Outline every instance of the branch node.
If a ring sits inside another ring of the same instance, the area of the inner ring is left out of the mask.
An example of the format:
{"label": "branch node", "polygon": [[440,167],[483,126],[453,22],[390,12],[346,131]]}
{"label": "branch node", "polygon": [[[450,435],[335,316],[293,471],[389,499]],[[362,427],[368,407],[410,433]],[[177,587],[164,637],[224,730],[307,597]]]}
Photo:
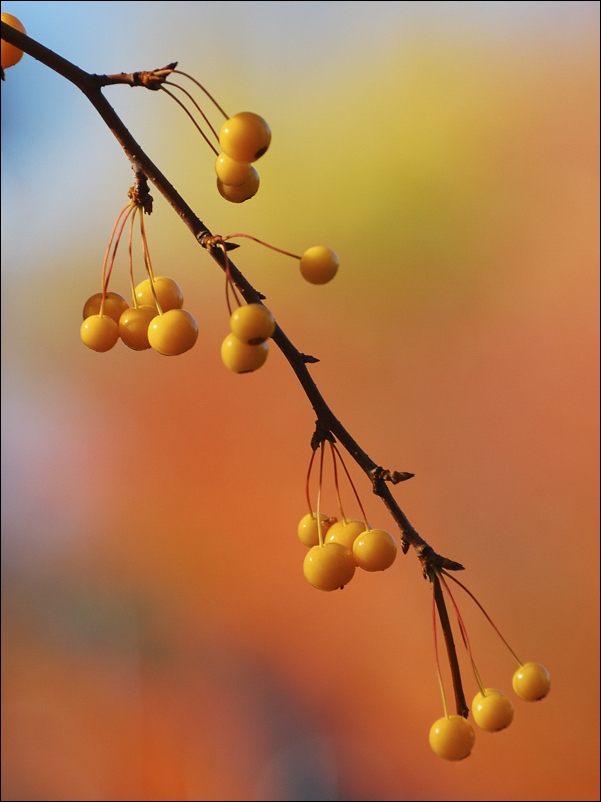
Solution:
{"label": "branch node", "polygon": [[135,172],[135,185],[128,190],[128,197],[137,205],[141,207],[146,214],[151,215],[153,208],[153,198],[150,194],[148,180],[145,174],[140,170],[138,166],[134,165],[133,168]]}
{"label": "branch node", "polygon": [[314,356],[301,353],[301,357],[304,363],[316,363],[320,362],[320,360]]}
{"label": "branch node", "polygon": [[318,419],[316,422],[316,426],[315,431],[311,439],[311,447],[313,451],[320,447],[322,443],[326,440],[335,444],[336,440],[334,436],[326,425]]}

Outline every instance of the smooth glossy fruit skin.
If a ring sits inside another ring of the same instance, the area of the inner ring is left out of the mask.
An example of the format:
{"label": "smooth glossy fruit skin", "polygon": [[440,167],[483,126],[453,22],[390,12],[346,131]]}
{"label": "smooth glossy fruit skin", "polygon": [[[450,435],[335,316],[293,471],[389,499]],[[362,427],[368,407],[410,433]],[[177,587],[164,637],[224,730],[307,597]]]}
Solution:
{"label": "smooth glossy fruit skin", "polygon": [[247,179],[239,185],[234,186],[226,185],[218,178],[217,181],[217,187],[220,194],[223,198],[233,203],[241,203],[253,197],[258,191],[260,183],[259,175],[255,168],[251,166]]}
{"label": "smooth glossy fruit skin", "polygon": [[230,318],[230,324],[231,332],[237,337],[244,342],[251,345],[258,345],[270,338],[274,333],[276,326],[273,316],[269,310],[262,304],[251,303],[241,306],[233,312]]}
{"label": "smooth glossy fruit skin", "polygon": [[148,339],[152,348],[162,354],[167,356],[180,355],[191,349],[194,345],[198,336],[198,326],[192,315],[183,309],[172,309],[153,318],[148,326]]}
{"label": "smooth glossy fruit skin", "polygon": [[217,158],[215,165],[215,170],[217,177],[224,185],[231,186],[238,186],[249,180],[251,175],[251,167],[249,163],[236,161],[226,154],[222,152]]}
{"label": "smooth glossy fruit skin", "polygon": [[330,592],[342,587],[351,580],[355,572],[355,563],[351,551],[339,543],[328,543],[322,546],[318,545],[311,548],[305,558],[303,565],[304,575],[311,585],[320,590]]}
{"label": "smooth glossy fruit skin", "polygon": [[[14,65],[19,62],[23,55],[23,51],[2,39],[0,58],[2,69],[6,69]],[[1,12],[1,21],[9,25],[24,34],[26,34],[25,28],[18,18],[6,12]]]}
{"label": "smooth glossy fruit skin", "polygon": [[470,723],[463,717],[455,715],[437,720],[432,726],[429,735],[429,740],[432,750],[441,758],[451,761],[459,761],[469,756],[475,741],[475,733]]}
{"label": "smooth glossy fruit skin", "polygon": [[[122,313],[130,307],[126,299],[118,293],[111,292],[107,292],[103,308],[103,315],[109,316],[118,324]],[[99,314],[103,294],[99,292],[91,296],[84,305],[83,310],[83,320],[93,315]]]}
{"label": "smooth glossy fruit skin", "polygon": [[327,283],[336,275],[339,265],[339,260],[337,254],[332,250],[324,246],[314,246],[305,251],[301,257],[300,262],[300,270],[303,277],[310,283],[320,285]]}
{"label": "smooth glossy fruit skin", "polygon": [[512,680],[513,690],[520,699],[530,702],[537,701],[546,697],[550,691],[551,685],[551,681],[549,673],[545,667],[535,662],[528,662],[520,667],[514,674]]}
{"label": "smooth glossy fruit skin", "polygon": [[397,546],[395,540],[389,532],[381,529],[371,529],[358,536],[353,545],[353,555],[358,566],[364,570],[371,572],[385,570],[391,566],[397,556]]}
{"label": "smooth glossy fruit skin", "polygon": [[246,373],[255,371],[265,363],[268,355],[268,347],[266,341],[257,345],[250,345],[245,343],[233,334],[231,332],[223,342],[221,348],[221,355],[224,365],[231,371],[237,373]]}
{"label": "smooth glossy fruit skin", "polygon": [[471,711],[475,722],[480,729],[489,732],[495,732],[504,729],[510,725],[514,716],[514,707],[510,700],[507,696],[497,689],[487,688],[484,693],[484,695],[480,692],[475,696],[473,701]]}
{"label": "smooth glossy fruit skin", "polygon": [[220,145],[223,151],[235,161],[249,163],[254,162],[264,154],[268,148],[271,140],[271,132],[269,126],[263,118],[252,112],[240,112],[225,122],[221,128],[219,136]]}
{"label": "smooth glossy fruit skin", "polygon": [[151,320],[158,315],[157,307],[145,306],[140,306],[136,308],[132,307],[125,310],[122,314],[119,320],[119,333],[122,340],[127,347],[137,351],[149,349],[151,347],[148,337],[148,331]]}
{"label": "smooth glossy fruit skin", "polygon": [[[155,277],[154,288],[160,304],[162,313],[175,309],[181,309],[183,306],[183,295],[180,287],[173,279],[163,276]],[[150,279],[146,279],[137,285],[135,289],[135,297],[139,306],[151,306],[156,308],[156,302],[152,291]]]}
{"label": "smooth glossy fruit skin", "polygon": [[89,315],[83,322],[80,329],[80,335],[83,342],[88,348],[98,352],[105,352],[113,348],[119,338],[119,329],[117,323],[110,317],[106,315]]}
{"label": "smooth glossy fruit skin", "polygon": [[[319,536],[317,522],[317,517],[316,513],[307,513],[301,520],[298,525],[298,537],[304,545],[310,548],[319,544]],[[325,541],[327,531],[337,519],[329,517],[323,513],[320,514],[322,533],[322,537]]]}
{"label": "smooth glossy fruit skin", "polygon": [[350,519],[345,522],[341,521],[336,522],[328,531],[327,541],[340,543],[352,551],[355,540],[358,536],[367,531],[366,523],[360,520]]}

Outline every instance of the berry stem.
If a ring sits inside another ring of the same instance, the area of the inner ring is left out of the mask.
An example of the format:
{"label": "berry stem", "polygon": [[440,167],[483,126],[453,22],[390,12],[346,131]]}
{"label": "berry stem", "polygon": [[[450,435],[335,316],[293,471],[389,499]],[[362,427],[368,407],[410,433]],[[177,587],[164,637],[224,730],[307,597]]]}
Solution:
{"label": "berry stem", "polygon": [[[102,297],[98,315],[102,316],[111,275],[117,252],[123,231],[128,217],[136,206],[130,201],[119,213],[110,237],[106,255],[103,264],[101,281],[102,283]],[[116,228],[121,220],[120,228],[114,240],[114,244],[110,261],[107,269],[107,260]]]}
{"label": "berry stem", "polygon": [[367,521],[366,514],[358,493],[348,470],[340,452],[337,448],[335,444],[330,441],[331,447],[333,451],[338,457],[346,474],[346,475],[351,486],[363,517],[363,522],[365,523],[367,530],[371,529]]}
{"label": "berry stem", "polygon": [[474,595],[464,584],[448,573],[444,569],[440,572],[457,584],[469,595],[479,608],[493,628],[520,667],[523,665],[515,653],[511,648],[482,605]]}
{"label": "berry stem", "polygon": [[320,546],[324,546],[321,516],[321,498],[323,475],[324,449],[323,441],[320,445],[319,479],[318,485],[317,502],[316,512],[319,544]]}
{"label": "berry stem", "polygon": [[153,296],[159,315],[164,314],[155,287],[155,281],[145,229],[145,227],[142,212],[139,216],[140,224],[142,245],[145,265],[149,277],[150,285]]}
{"label": "berry stem", "polygon": [[[159,88],[173,99],[185,112],[189,117],[195,126],[215,155],[219,155],[219,151],[215,147],[195,119],[190,111],[186,108],[185,104],[172,93],[163,86]],[[217,136],[213,128],[200,108],[186,90],[176,84],[165,82],[171,86],[175,86],[188,95],[203,117],[211,129],[212,132]]]}
{"label": "berry stem", "polygon": [[482,694],[485,695],[484,689],[473,655],[466,627],[454,597],[441,572],[437,572],[444,589],[448,594],[454,608],[464,644],[469,656],[476,681]]}
{"label": "berry stem", "polygon": [[255,237],[244,233],[235,233],[222,238],[225,241],[235,238],[245,238],[253,241],[261,245],[279,253],[289,256],[298,260],[302,257],[285,250],[278,248]]}
{"label": "berry stem", "polygon": [[306,498],[310,514],[313,515],[313,509],[311,505],[310,494],[310,480],[312,468],[316,451],[313,449],[309,463],[306,479]]}
{"label": "berry stem", "polygon": [[333,469],[335,488],[342,525],[346,525],[347,521],[343,508],[340,491],[338,479],[338,474],[336,458],[336,454],[335,450],[331,441],[330,440],[330,445],[332,457],[333,465]]}
{"label": "berry stem", "polygon": [[138,309],[138,302],[136,297],[133,266],[133,250],[132,246],[133,242],[133,230],[136,213],[140,208],[136,206],[131,216],[128,240],[128,251],[129,271],[132,299],[133,308]]}
{"label": "berry stem", "polygon": [[162,70],[155,73],[157,75],[161,75],[165,73],[182,75],[190,80],[200,88],[225,118],[226,120],[230,118],[204,86],[197,81],[194,77],[183,71],[175,69],[170,69],[168,70]]}

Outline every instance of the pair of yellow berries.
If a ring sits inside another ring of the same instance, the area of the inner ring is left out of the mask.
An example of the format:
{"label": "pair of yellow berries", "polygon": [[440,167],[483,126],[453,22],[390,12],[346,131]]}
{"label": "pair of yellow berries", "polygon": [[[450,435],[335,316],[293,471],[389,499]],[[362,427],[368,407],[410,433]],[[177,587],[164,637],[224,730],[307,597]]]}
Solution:
{"label": "pair of yellow berries", "polygon": [[[391,534],[384,530],[369,528],[364,521],[354,520],[337,520],[320,513],[319,523],[316,513],[309,513],[300,520],[298,527],[298,536],[302,543],[309,548],[303,564],[304,575],[311,585],[323,591],[332,591],[345,586],[353,577],[357,566],[368,572],[382,571],[390,567],[396,558],[397,546]],[[322,539],[320,544],[319,531],[320,527]]]}
{"label": "pair of yellow berries", "polygon": [[[108,351],[121,339],[130,349],[139,351],[151,348],[164,355],[180,355],[192,348],[198,338],[198,326],[193,316],[183,308],[183,297],[180,287],[173,279],[166,277],[156,277],[151,285],[150,278],[142,282],[135,288],[135,304],[132,308],[124,297],[115,292],[108,292],[102,305],[102,292],[90,297],[84,306],[83,313],[84,320],[80,330],[81,338],[86,346],[98,352]],[[161,310],[157,308],[155,293]]]}
{"label": "pair of yellow berries", "polygon": [[241,306],[233,312],[230,318],[230,332],[223,342],[221,348],[222,361],[229,370],[236,373],[246,373],[254,371],[261,367],[266,361],[268,353],[268,346],[267,341],[275,332],[276,324],[272,314],[266,307],[258,303],[251,303]]}
{"label": "pair of yellow berries", "polygon": [[252,166],[267,150],[271,141],[271,131],[265,120],[254,112],[240,112],[225,122],[220,130],[219,142],[223,152],[217,158],[215,165],[218,192],[227,200],[234,203],[241,203],[253,197],[258,192],[260,180],[257,170]]}
{"label": "pair of yellow berries", "polygon": [[[430,729],[429,740],[431,748],[439,757],[451,761],[459,761],[469,756],[475,742],[475,733],[469,721],[458,715],[450,715],[437,720]],[[509,726],[514,718],[513,704],[505,694],[496,689],[485,689],[476,695],[472,704],[472,715],[477,726],[487,732],[497,732]],[[520,666],[514,674],[512,680],[513,690],[520,699],[530,702],[537,701],[547,696],[551,686],[550,675],[543,665],[533,662],[528,662]]]}

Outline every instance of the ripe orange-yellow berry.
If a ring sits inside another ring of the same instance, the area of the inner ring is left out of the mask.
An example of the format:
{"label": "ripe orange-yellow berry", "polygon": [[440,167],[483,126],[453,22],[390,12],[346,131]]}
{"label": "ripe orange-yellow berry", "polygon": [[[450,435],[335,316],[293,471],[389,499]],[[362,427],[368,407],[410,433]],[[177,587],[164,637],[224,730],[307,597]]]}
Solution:
{"label": "ripe orange-yellow berry", "polygon": [[[130,306],[125,298],[119,294],[114,292],[107,292],[103,307],[103,315],[110,317],[118,324],[122,313]],[[102,293],[100,292],[91,296],[84,305],[83,310],[83,318],[84,320],[92,315],[99,315],[102,298]]]}
{"label": "ripe orange-yellow berry", "polygon": [[215,165],[215,170],[218,178],[224,185],[231,186],[238,186],[242,184],[250,178],[252,168],[249,163],[237,161],[233,159],[225,153],[221,153],[217,158]]}
{"label": "ripe orange-yellow berry", "polygon": [[547,696],[551,687],[551,681],[549,673],[542,665],[534,662],[528,662],[520,667],[514,674],[512,680],[513,689],[517,696],[523,700],[531,702],[539,700]]}
{"label": "ripe orange-yellow berry", "polygon": [[389,568],[396,558],[397,550],[396,542],[390,533],[381,529],[371,529],[358,536],[353,545],[353,555],[358,566],[367,571],[380,571]]}
{"label": "ripe orange-yellow berry", "polygon": [[[163,313],[174,309],[181,309],[183,306],[183,295],[180,287],[173,279],[163,276],[157,276],[154,281],[154,289]],[[137,285],[135,289],[135,297],[139,306],[151,306],[156,308],[155,298],[152,289],[150,279],[146,279]]]}
{"label": "ripe orange-yellow berry", "polygon": [[221,128],[219,136],[219,140],[222,150],[235,161],[250,163],[255,161],[265,153],[269,146],[271,139],[271,132],[269,126],[263,118],[252,112],[240,112],[225,122]]}
{"label": "ripe orange-yellow berry", "polygon": [[95,314],[87,317],[83,322],[80,329],[80,335],[83,342],[87,347],[98,352],[105,352],[113,348],[119,338],[119,329],[117,323],[110,317],[106,315],[99,316]]}
{"label": "ripe orange-yellow berry", "polygon": [[489,732],[495,732],[504,729],[510,725],[513,719],[514,713],[514,708],[509,698],[499,690],[487,688],[484,693],[480,692],[475,696],[472,705],[472,714],[475,722],[480,729]]}
{"label": "ripe orange-yellow berry", "polygon": [[250,303],[240,307],[232,313],[230,320],[230,325],[231,331],[234,335],[247,344],[254,345],[260,344],[270,338],[274,333],[276,326],[273,316],[267,308],[261,304],[254,303]]}
{"label": "ripe orange-yellow berry", "polygon": [[429,740],[432,750],[441,758],[451,761],[459,761],[470,755],[475,739],[475,733],[470,723],[464,718],[458,715],[452,715],[448,717],[444,717],[436,721],[430,729]]}
{"label": "ripe orange-yellow berry", "polygon": [[159,314],[155,306],[140,306],[126,309],[121,315],[119,322],[119,334],[124,344],[133,350],[145,350],[151,348],[148,336],[148,331],[151,320]]}
{"label": "ripe orange-yellow berry", "polygon": [[224,365],[233,372],[238,373],[246,373],[254,371],[261,367],[267,359],[268,351],[268,347],[266,342],[255,345],[249,345],[238,338],[234,334],[230,333],[223,342],[221,348],[221,355]]}
{"label": "ripe orange-yellow berry", "polygon": [[305,251],[301,257],[300,262],[300,270],[303,277],[310,283],[318,285],[324,284],[328,282],[336,275],[339,265],[339,260],[337,254],[332,250],[324,246],[314,246]]}
{"label": "ripe orange-yellow berry", "polygon": [[198,338],[198,327],[192,315],[183,309],[172,309],[161,315],[157,315],[150,322],[148,329],[148,340],[153,349],[164,355],[180,355],[192,348]]}
{"label": "ripe orange-yellow berry", "polygon": [[[301,520],[298,525],[298,537],[304,545],[310,548],[319,544],[318,522],[316,513],[307,513]],[[328,517],[326,514],[320,513],[321,526],[322,532],[322,537],[325,541],[327,531],[337,519]]]}
{"label": "ripe orange-yellow berry", "polygon": [[320,590],[327,591],[333,591],[346,585],[353,577],[355,570],[355,562],[351,551],[339,543],[330,542],[321,546],[317,545],[311,548],[305,558],[303,566],[304,575],[311,585]]}
{"label": "ripe orange-yellow berry", "polygon": [[328,531],[327,542],[336,542],[341,544],[352,551],[355,540],[361,534],[365,532],[367,528],[365,522],[353,519],[345,522],[341,521],[335,522]]}
{"label": "ripe orange-yellow berry", "polygon": [[[14,65],[19,62],[23,55],[23,51],[2,39],[0,57],[2,70]],[[1,12],[1,21],[7,24],[24,34],[26,34],[25,28],[18,18],[6,12]]]}
{"label": "ripe orange-yellow berry", "polygon": [[260,181],[259,175],[255,168],[250,165],[248,176],[241,184],[232,186],[225,184],[217,177],[217,187],[219,192],[223,198],[233,203],[241,203],[253,197],[258,192]]}

